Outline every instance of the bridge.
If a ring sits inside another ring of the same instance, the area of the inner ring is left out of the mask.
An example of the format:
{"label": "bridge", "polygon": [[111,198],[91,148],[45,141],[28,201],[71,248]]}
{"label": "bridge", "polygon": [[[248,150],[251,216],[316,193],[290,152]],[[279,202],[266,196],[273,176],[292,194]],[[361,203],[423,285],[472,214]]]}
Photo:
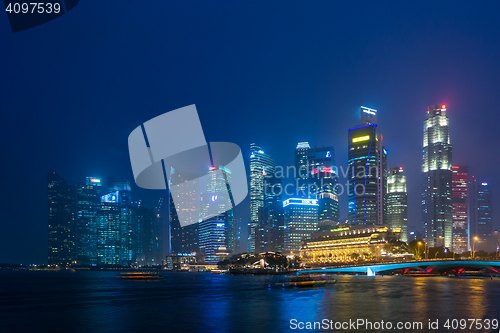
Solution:
{"label": "bridge", "polygon": [[473,268],[488,269],[498,274],[500,270],[500,261],[465,260],[429,260],[427,261],[414,261],[391,263],[369,264],[364,264],[336,267],[327,267],[319,269],[313,269],[300,271],[296,274],[321,273],[321,274],[330,273],[364,273],[368,276],[375,276],[378,272],[414,269],[424,271],[430,273],[435,270],[440,271],[438,270],[457,268]]}

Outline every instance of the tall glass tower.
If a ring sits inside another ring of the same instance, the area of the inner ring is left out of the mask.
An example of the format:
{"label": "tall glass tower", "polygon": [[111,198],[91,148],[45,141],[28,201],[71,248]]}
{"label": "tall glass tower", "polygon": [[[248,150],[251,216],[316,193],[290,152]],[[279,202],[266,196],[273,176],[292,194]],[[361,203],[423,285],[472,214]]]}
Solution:
{"label": "tall glass tower", "polygon": [[382,137],[377,131],[377,123],[376,110],[363,107],[360,108],[362,125],[348,130],[348,140],[349,144],[348,151],[348,179],[349,183],[348,192],[348,203],[349,223],[356,225],[380,225],[385,223],[386,213],[386,197],[387,175],[386,169],[387,163],[387,154],[382,144]]}
{"label": "tall glass tower", "polygon": [[101,178],[93,177],[86,177],[86,184],[77,184],[77,249],[78,263],[82,265],[96,265],[99,263],[98,254],[98,240],[99,218],[99,214],[101,207],[101,195],[102,183]]}
{"label": "tall glass tower", "polygon": [[398,228],[401,229],[401,240],[407,243],[408,239],[407,210],[407,196],[406,177],[403,173],[403,166],[389,168],[388,175],[387,181],[388,185],[387,202],[387,225],[392,229]]}
{"label": "tall glass tower", "polygon": [[[228,205],[228,201],[223,197],[227,194],[231,197],[231,193],[228,185],[231,181],[231,171],[219,165],[219,169],[223,172],[217,172],[216,168],[212,166],[208,173],[206,188],[207,192],[202,194],[201,198],[203,215],[211,217],[199,222],[198,231],[199,229],[199,243],[200,251],[205,255],[205,262],[210,263],[217,263],[219,259],[216,254],[218,250],[233,250],[234,236],[234,219],[233,210]],[[215,215],[211,213],[211,207],[218,207],[217,212],[223,211],[223,213]]]}
{"label": "tall glass tower", "polygon": [[266,188],[266,177],[274,175],[276,172],[276,162],[258,146],[253,143],[250,146],[250,211],[251,216],[250,227],[250,248],[251,252],[256,252],[256,232],[259,225],[259,210],[261,211],[260,215],[262,216],[262,211],[264,207]]}
{"label": "tall glass tower", "polygon": [[296,181],[297,193],[299,193],[300,189],[303,189],[307,187],[308,169],[307,167],[308,163],[308,153],[310,146],[308,142],[299,142],[296,147],[295,152],[295,177]]}
{"label": "tall glass tower", "polygon": [[68,265],[76,263],[76,248],[75,207],[75,193],[76,195],[75,187],[67,184],[66,180],[54,172],[48,174],[47,178],[48,208],[48,261],[49,265]]}
{"label": "tall glass tower", "polygon": [[453,216],[453,253],[463,253],[468,251],[469,224],[468,191],[468,166],[452,166],[452,194]]}
{"label": "tall glass tower", "polygon": [[338,223],[338,200],[337,191],[338,177],[334,157],[334,150],[333,146],[319,147],[309,148],[307,152],[307,159],[308,173],[306,193],[306,198],[311,198],[318,199],[318,212],[319,228],[327,230]]}
{"label": "tall glass tower", "polygon": [[285,225],[284,240],[284,244],[285,252],[293,254],[298,254],[302,244],[302,240],[307,239],[311,239],[311,235],[318,230],[318,200],[314,199],[292,198],[283,201]]}
{"label": "tall glass tower", "polygon": [[476,250],[480,249],[481,250],[491,251],[489,244],[491,237],[493,233],[492,216],[492,199],[491,195],[490,186],[487,182],[483,182],[478,186],[477,199],[477,228],[478,246],[476,246]]}
{"label": "tall glass tower", "polygon": [[431,247],[444,246],[447,248],[452,248],[452,234],[453,230],[452,207],[452,173],[451,169],[452,157],[452,145],[450,144],[449,127],[449,120],[446,114],[446,105],[433,105],[428,108],[423,130],[423,148],[422,173],[423,177],[422,186],[423,224],[424,236],[427,241],[427,245]]}

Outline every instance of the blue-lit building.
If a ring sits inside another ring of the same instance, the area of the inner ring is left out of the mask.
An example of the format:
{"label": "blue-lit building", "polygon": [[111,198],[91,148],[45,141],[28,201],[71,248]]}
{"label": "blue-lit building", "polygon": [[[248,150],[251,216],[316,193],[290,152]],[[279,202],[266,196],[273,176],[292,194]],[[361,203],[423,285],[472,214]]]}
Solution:
{"label": "blue-lit building", "polygon": [[133,264],[139,266],[150,266],[162,264],[162,217],[159,209],[140,207],[133,208],[132,213],[131,220],[133,252]]}
{"label": "blue-lit building", "polygon": [[450,142],[449,127],[449,121],[447,114],[446,105],[432,105],[427,110],[426,118],[423,128],[422,191],[423,226],[424,234],[428,246],[432,247],[443,246],[451,249],[453,244],[453,214],[452,191],[452,146]]}
{"label": "blue-lit building", "polygon": [[54,172],[47,175],[48,211],[48,261],[49,265],[55,265],[66,266],[76,263],[76,232],[75,215],[76,205],[75,201],[76,191],[75,186],[68,185],[65,179]]}
{"label": "blue-lit building", "polygon": [[349,184],[348,189],[348,205],[349,223],[355,225],[364,225],[368,226],[385,224],[387,212],[386,206],[387,202],[387,153],[382,143],[382,137],[378,132],[376,110],[364,107],[360,107],[362,125],[348,130],[348,180]]}
{"label": "blue-lit building", "polygon": [[99,263],[98,254],[98,240],[99,218],[99,214],[101,207],[101,202],[102,182],[101,178],[93,177],[86,177],[86,184],[77,184],[77,258],[78,264],[85,265],[96,265]]}
{"label": "blue-lit building", "polygon": [[492,211],[492,197],[490,185],[486,182],[482,182],[478,187],[477,198],[477,228],[476,226],[478,241],[476,249],[488,251],[494,251],[494,246],[493,246],[496,242],[492,241],[493,230]]}
{"label": "blue-lit building", "polygon": [[[231,194],[228,184],[231,182],[231,171],[223,166],[219,166],[219,170],[212,166],[209,171],[206,180],[206,192],[201,194],[201,207],[203,216],[210,216],[199,223],[198,226],[199,242],[198,242],[201,254],[204,255],[206,263],[217,263],[219,259],[216,252],[229,250],[229,239],[234,244],[235,235],[233,210],[229,205],[230,201],[226,196]],[[211,212],[224,212],[214,214]]]}
{"label": "blue-lit building", "polygon": [[134,239],[131,221],[132,217],[132,211],[130,195],[130,191],[126,190],[117,190],[101,196],[101,208],[99,214],[98,241],[97,249],[98,257],[98,264],[109,265],[128,265],[132,264],[134,256]]}
{"label": "blue-lit building", "polygon": [[224,219],[216,219],[212,218],[205,221],[199,222],[199,244],[201,252],[204,257],[205,262],[209,264],[216,264],[220,259],[215,253],[221,250],[225,250],[227,247],[227,221]]}
{"label": "blue-lit building", "polygon": [[266,154],[260,147],[253,143],[250,146],[251,155],[250,156],[250,233],[249,237],[250,243],[250,248],[251,252],[256,252],[259,248],[258,243],[256,246],[257,233],[264,214],[264,205],[266,197],[266,192],[271,194],[270,184],[269,180],[273,183],[272,179],[276,172],[276,164],[270,155]]}
{"label": "blue-lit building", "polygon": [[338,172],[334,158],[334,149],[332,146],[309,148],[307,152],[308,178],[306,198],[313,198],[318,199],[318,218],[319,228],[327,230],[338,223],[338,196],[337,192],[338,176]]}
{"label": "blue-lit building", "polygon": [[312,233],[318,231],[318,199],[296,198],[291,198],[283,201],[284,215],[284,244],[285,252],[289,252],[298,255],[303,241],[311,238]]}

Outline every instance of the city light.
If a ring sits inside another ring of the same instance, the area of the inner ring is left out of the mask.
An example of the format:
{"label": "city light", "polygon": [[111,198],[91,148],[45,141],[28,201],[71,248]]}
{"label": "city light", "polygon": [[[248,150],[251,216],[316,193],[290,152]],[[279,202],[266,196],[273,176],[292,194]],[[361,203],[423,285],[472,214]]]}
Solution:
{"label": "city light", "polygon": [[366,135],[366,136],[357,137],[352,139],[352,141],[353,143],[358,142],[366,141],[370,139],[370,136]]}
{"label": "city light", "polygon": [[292,198],[285,200],[283,203],[283,207],[285,207],[289,205],[302,205],[317,206],[318,204],[318,200],[314,199],[299,199]]}

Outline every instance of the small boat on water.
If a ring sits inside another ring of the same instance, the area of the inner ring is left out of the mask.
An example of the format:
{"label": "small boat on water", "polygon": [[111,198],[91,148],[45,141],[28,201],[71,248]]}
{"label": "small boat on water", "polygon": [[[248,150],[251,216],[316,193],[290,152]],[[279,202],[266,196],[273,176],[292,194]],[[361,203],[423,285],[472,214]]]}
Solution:
{"label": "small boat on water", "polygon": [[308,287],[328,285],[336,283],[336,280],[331,278],[327,275],[296,274],[298,275],[293,275],[281,276],[276,282],[268,284],[268,288],[289,288]]}
{"label": "small boat on water", "polygon": [[130,279],[135,280],[154,279],[162,279],[165,277],[156,272],[125,272],[115,276],[116,279]]}

